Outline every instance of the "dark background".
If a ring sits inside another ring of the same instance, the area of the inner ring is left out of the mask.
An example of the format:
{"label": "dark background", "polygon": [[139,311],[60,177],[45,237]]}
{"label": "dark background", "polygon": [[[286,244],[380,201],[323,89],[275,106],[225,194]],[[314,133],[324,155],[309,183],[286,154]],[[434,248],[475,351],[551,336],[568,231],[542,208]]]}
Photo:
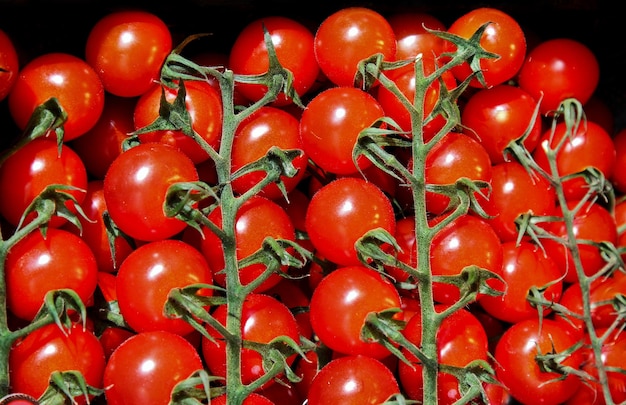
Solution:
{"label": "dark background", "polygon": [[424,0],[350,1],[341,0],[310,2],[275,0],[254,1],[250,0],[177,0],[166,2],[149,1],[25,0],[0,0],[0,28],[9,34],[16,44],[22,64],[31,58],[47,52],[69,52],[82,57],[88,32],[98,19],[108,12],[127,7],[136,7],[156,13],[169,25],[175,37],[175,43],[190,34],[204,32],[213,34],[194,44],[208,51],[227,52],[236,35],[249,22],[262,16],[281,15],[292,17],[306,24],[314,31],[324,18],[340,8],[354,5],[370,7],[386,15],[399,12],[418,11],[430,13],[448,25],[466,11],[483,6],[496,7],[510,14],[519,21],[530,37],[539,40],[557,37],[568,37],[582,41],[596,53],[601,65],[601,80],[597,93],[611,108],[616,118],[616,130],[626,126],[626,91],[626,85],[622,78],[626,68],[626,36],[624,32],[625,21],[613,4],[601,0],[497,1]]}

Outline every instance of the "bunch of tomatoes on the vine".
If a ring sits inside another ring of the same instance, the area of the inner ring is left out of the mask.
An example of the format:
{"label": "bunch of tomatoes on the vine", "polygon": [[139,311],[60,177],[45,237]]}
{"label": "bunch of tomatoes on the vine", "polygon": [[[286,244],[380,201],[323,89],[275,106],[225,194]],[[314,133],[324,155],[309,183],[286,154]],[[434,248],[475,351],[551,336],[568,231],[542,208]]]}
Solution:
{"label": "bunch of tomatoes on the vine", "polygon": [[313,28],[291,17],[269,14],[251,22],[237,35],[228,53],[198,50],[206,34],[192,33],[177,45],[165,19],[146,10],[115,10],[99,19],[85,40],[83,55],[50,51],[22,61],[10,37],[0,28],[0,100],[19,130],[0,158],[0,216],[2,220],[0,298],[0,403],[205,404],[285,405],[372,404],[495,404],[596,405],[626,403],[625,267],[626,130],[616,130],[608,107],[596,95],[601,70],[594,51],[575,39],[561,38],[530,42],[517,20],[499,9],[483,7],[462,14],[449,26],[423,11],[385,15],[367,7],[341,7]]}

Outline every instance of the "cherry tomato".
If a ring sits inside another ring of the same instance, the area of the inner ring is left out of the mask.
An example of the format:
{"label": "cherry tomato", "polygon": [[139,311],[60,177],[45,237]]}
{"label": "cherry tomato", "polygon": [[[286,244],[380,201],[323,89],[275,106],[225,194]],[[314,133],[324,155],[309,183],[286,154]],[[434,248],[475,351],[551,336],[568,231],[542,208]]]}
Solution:
{"label": "cherry tomato", "polygon": [[97,21],[91,29],[86,40],[85,51],[86,60],[98,74],[106,91],[115,95],[123,97],[132,97],[139,96],[150,89],[159,77],[162,64],[172,48],[172,36],[168,27],[163,20],[156,15],[142,10],[124,10],[109,13]]}
{"label": "cherry tomato", "polygon": [[[219,92],[208,83],[199,81],[186,81],[185,86],[186,93],[185,104],[190,117],[193,130],[213,149],[218,150],[221,138],[222,126],[222,103]],[[162,94],[169,103],[173,103],[178,94],[179,89],[173,89],[159,84],[155,84],[143,93],[139,98],[135,106],[133,116],[135,129],[141,129],[156,120],[159,115]],[[208,159],[209,155],[198,142],[181,131],[162,130],[164,131],[152,131],[138,135],[140,142],[144,143],[153,142],[161,142],[172,146],[183,152],[196,164],[200,163]]]}
{"label": "cherry tomato", "polygon": [[395,60],[396,52],[396,38],[393,29],[385,17],[372,9],[364,7],[346,7],[339,10],[326,17],[318,27],[314,37],[314,51],[320,69],[331,82],[339,86],[353,86],[359,62],[376,54],[382,54],[383,59],[389,61]]}
{"label": "cherry tomato", "polygon": [[[269,33],[278,59],[281,65],[293,74],[293,88],[300,97],[304,95],[314,86],[319,74],[319,67],[315,58],[314,47],[314,35],[307,26],[291,18],[280,16],[268,16],[254,21],[245,26],[239,33],[230,50],[229,57],[229,65],[235,74],[248,75],[254,75],[266,73],[269,66],[268,55],[264,37],[264,27]],[[241,83],[236,87],[246,98],[253,102],[261,99],[267,91],[266,86]],[[272,104],[276,106],[282,106],[291,103],[290,99],[282,92]]]}
{"label": "cherry tomato", "polygon": [[0,29],[0,101],[4,100],[8,95],[17,79],[20,66],[16,48],[10,36],[4,31]]}
{"label": "cherry tomato", "polygon": [[302,310],[308,308],[310,301],[309,297],[301,284],[293,279],[283,278],[280,282],[265,292],[267,294],[277,299],[284,304],[293,312],[299,327],[300,335],[310,339],[313,337],[313,333],[310,321],[310,315],[308,310]]}
{"label": "cherry tomato", "polygon": [[581,42],[570,38],[555,38],[543,41],[530,50],[519,72],[518,79],[519,87],[525,90],[535,99],[540,100],[540,111],[543,115],[558,109],[560,103],[567,98],[574,98],[584,105],[595,91],[599,82],[599,63],[596,56],[591,49]]}
{"label": "cherry tomato", "polygon": [[333,87],[318,94],[309,102],[300,119],[300,134],[302,141],[302,147],[307,156],[319,167],[328,172],[342,175],[356,173],[359,168],[364,169],[372,165],[371,161],[364,156],[359,156],[355,163],[352,158],[352,153],[359,134],[363,130],[369,127],[377,120],[385,115],[383,109],[377,100],[367,92],[354,87]]}
{"label": "cherry tomato", "polygon": [[[487,88],[501,84],[515,77],[524,62],[527,48],[525,34],[517,20],[510,15],[498,9],[489,7],[478,7],[458,17],[448,28],[448,32],[459,36],[468,39],[484,24],[489,23],[480,40],[480,45],[487,51],[499,55],[494,59],[481,59],[480,64]],[[469,64],[465,62],[452,70],[456,78],[460,81],[466,80],[471,71]],[[457,47],[450,42],[446,42],[446,52],[454,51]],[[477,79],[473,78],[469,84],[474,87],[484,87]]]}
{"label": "cherry tomato", "polygon": [[[241,337],[245,340],[261,343],[267,343],[280,336],[285,336],[299,343],[299,331],[297,321],[287,306],[269,295],[254,293],[246,297],[243,304],[241,323]],[[226,344],[222,336],[213,328],[207,325],[207,331],[215,339],[212,341],[205,337],[202,338],[201,346],[203,357],[212,375],[226,378]],[[241,365],[242,383],[248,384],[265,374],[262,355],[257,351],[243,348],[241,355]],[[226,323],[228,309],[225,304],[216,308],[213,314],[214,318],[224,326]],[[286,360],[290,366],[295,360],[297,355],[291,355]],[[270,380],[264,387],[274,384],[274,380]]]}
{"label": "cherry tomato", "polygon": [[396,37],[396,60],[412,59],[419,55],[436,57],[443,53],[445,48],[445,41],[428,30],[442,31],[446,31],[447,27],[443,22],[433,15],[425,12],[399,12],[386,17],[393,30]]}
{"label": "cherry tomato", "polygon": [[97,286],[97,264],[94,255],[87,244],[80,237],[66,230],[54,228],[49,228],[44,239],[41,230],[35,230],[10,248],[5,265],[7,289],[7,308],[15,315],[24,320],[32,320],[42,306],[47,292],[59,289],[72,289],[85,304],[91,298]]}
{"label": "cherry tomato", "polygon": [[172,184],[180,182],[190,182],[198,180],[198,173],[192,161],[187,155],[171,146],[160,143],[139,144],[119,155],[111,164],[104,179],[103,187],[105,200],[111,218],[119,228],[129,236],[142,241],[152,241],[169,238],[180,232],[187,226],[185,222],[174,217],[166,217],[163,207],[168,189]]}
{"label": "cherry tomato", "polygon": [[[82,324],[73,324],[69,330],[62,330],[55,324],[48,324],[33,331],[13,345],[9,355],[10,380],[12,392],[23,393],[39,398],[48,387],[51,374],[56,371],[77,371],[81,373],[88,385],[98,388],[103,388],[103,377],[106,359],[103,349],[98,339],[90,330],[83,328]],[[79,404],[88,403],[83,395],[73,398]]]}
{"label": "cherry tomato", "polygon": [[311,383],[307,400],[308,405],[342,404],[349,405],[376,404],[383,403],[394,394],[399,394],[400,390],[396,378],[390,370],[380,361],[365,355],[353,355],[336,358],[328,363],[316,374]]}
{"label": "cherry tomato", "polygon": [[[182,335],[190,334],[194,329],[191,324],[182,319],[170,318],[164,314],[164,309],[169,293],[173,289],[182,288],[192,284],[212,284],[213,279],[211,270],[204,257],[198,250],[184,242],[172,238],[147,243],[132,251],[122,263],[117,274],[116,291],[120,312],[130,327],[139,332],[162,330]],[[211,296],[213,289],[201,289],[198,294],[205,296]]]}
{"label": "cherry tomato", "polygon": [[[494,353],[496,377],[509,391],[512,397],[522,403],[531,404],[557,405],[562,403],[575,393],[582,383],[579,377],[573,374],[563,377],[558,373],[542,370],[537,362],[537,356],[563,352],[577,343],[577,337],[569,334],[567,329],[562,328],[560,324],[550,319],[541,319],[537,317],[515,323],[504,333],[498,342]],[[579,369],[582,364],[583,358],[581,351],[577,350],[562,359],[563,365]]]}
{"label": "cherry tomato", "polygon": [[164,331],[154,331],[136,334],[125,341],[112,353],[105,367],[104,374],[105,397],[108,405],[141,404],[166,405],[170,403],[171,392],[175,385],[191,376],[196,371],[203,369],[203,365],[200,355],[194,346],[184,338],[179,335]]}
{"label": "cherry tomato", "polygon": [[314,194],[307,209],[306,220],[306,230],[311,242],[317,251],[327,259],[339,265],[347,266],[360,264],[354,244],[367,232],[379,228],[393,234],[395,230],[396,223],[392,205],[388,197],[374,185],[360,178],[344,177],[327,184]]}
{"label": "cherry tomato", "polygon": [[102,332],[99,337],[99,340],[103,348],[107,362],[113,352],[125,341],[132,336],[133,336],[137,333],[121,327],[113,326],[107,326]]}
{"label": "cherry tomato", "polygon": [[375,271],[362,266],[339,267],[325,276],[313,291],[310,303],[310,319],[313,330],[320,341],[333,350],[344,354],[355,355],[359,354],[381,359],[389,355],[389,350],[377,342],[364,341],[361,337],[361,332],[368,314],[395,308],[399,309],[401,305],[399,295],[393,284]]}
{"label": "cherry tomato", "polygon": [[[68,186],[74,188],[62,191],[72,196],[80,204],[84,199],[88,181],[85,166],[76,152],[66,145],[62,145],[60,154],[56,141],[43,138],[38,138],[28,143],[12,154],[0,165],[0,193],[4,196],[0,200],[0,213],[10,224],[17,226],[24,212],[34,199],[47,187],[54,184]],[[66,223],[66,219],[55,215],[48,224],[53,227],[59,227]],[[68,201],[66,206],[72,212],[76,212],[75,202]],[[30,222],[37,215],[33,213],[25,217],[25,223]]]}

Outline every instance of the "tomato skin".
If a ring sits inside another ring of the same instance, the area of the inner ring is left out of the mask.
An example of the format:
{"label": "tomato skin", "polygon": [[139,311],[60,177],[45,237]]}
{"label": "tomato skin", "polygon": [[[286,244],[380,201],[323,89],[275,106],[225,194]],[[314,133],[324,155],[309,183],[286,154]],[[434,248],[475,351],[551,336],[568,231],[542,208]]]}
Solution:
{"label": "tomato skin", "polygon": [[139,10],[116,11],[104,16],[95,23],[88,35],[85,47],[85,59],[98,74],[106,91],[112,94],[123,97],[132,97],[139,96],[153,86],[153,82],[158,80],[162,64],[172,48],[172,36],[167,25],[157,16],[148,12]]}
{"label": "tomato skin", "polygon": [[126,151],[117,157],[111,164],[104,179],[104,196],[108,209],[111,218],[121,230],[131,237],[143,241],[152,241],[170,238],[183,230],[186,226],[185,222],[173,217],[167,217],[163,210],[163,206],[169,186],[179,182],[198,181],[198,173],[191,159],[182,152],[168,145],[160,143],[148,143],[138,145]]}
{"label": "tomato skin", "polygon": [[[89,330],[83,328],[82,324],[73,324],[69,330],[63,331],[55,324],[48,324],[32,332],[27,336],[14,344],[9,355],[9,362],[11,386],[12,392],[23,393],[39,398],[44,392],[48,386],[51,373],[55,371],[66,371],[75,370],[81,372],[87,384],[97,388],[103,388],[103,377],[106,359],[103,349],[97,337]],[[79,396],[74,398],[79,404],[86,404],[85,396]]]}
{"label": "tomato skin", "polygon": [[[56,141],[43,138],[39,138],[31,141],[7,158],[0,167],[0,192],[4,197],[0,199],[0,213],[10,224],[17,226],[23,213],[31,202],[36,197],[49,185],[56,184],[70,186],[76,189],[63,190],[74,197],[79,204],[84,200],[87,186],[87,174],[84,164],[74,150],[63,144],[59,155]],[[63,217],[54,216],[50,221],[49,226],[58,228],[67,222]],[[73,202],[68,202],[67,206],[70,211],[77,212]],[[32,221],[36,214],[33,213],[26,217],[25,223]]]}
{"label": "tomato skin", "polygon": [[[299,343],[299,329],[296,319],[287,306],[276,299],[266,294],[253,293],[244,298],[241,322],[241,335],[243,339],[260,343],[267,343],[280,336],[286,336]],[[212,375],[226,378],[226,343],[219,333],[213,328],[207,325],[207,331],[215,339],[214,343],[206,337],[202,337],[201,348],[203,357]],[[241,355],[242,359],[241,370],[243,383],[247,384],[262,376],[265,372],[262,365],[262,358],[261,354],[251,349],[243,348]],[[225,326],[228,309],[226,305],[221,305],[214,310],[213,315],[218,322]],[[287,363],[292,364],[296,358],[295,354],[286,359]],[[273,379],[263,387],[273,384]]]}
{"label": "tomato skin", "polygon": [[[193,326],[182,319],[175,319],[167,317],[164,313],[164,309],[169,293],[172,289],[182,288],[192,284],[212,284],[213,280],[212,273],[204,257],[198,250],[184,242],[172,238],[147,243],[139,247],[130,253],[122,263],[117,274],[116,291],[119,308],[122,315],[130,327],[139,332],[163,330],[181,335],[185,335],[194,331]],[[204,289],[199,291],[199,295],[208,296],[212,295],[213,289]]]}
{"label": "tomato skin", "polygon": [[392,205],[388,197],[374,185],[360,178],[344,177],[333,181],[325,185],[313,195],[308,205],[305,221],[306,230],[313,245],[318,252],[327,259],[338,265],[348,266],[360,264],[354,244],[367,232],[380,227],[391,234],[395,232],[396,223]]}
{"label": "tomato skin", "polygon": [[17,79],[20,66],[16,48],[10,36],[4,31],[0,29],[0,101],[4,100],[8,95]]}
{"label": "tomato skin", "polygon": [[623,169],[626,167],[626,129],[622,129],[615,134],[612,138],[616,154],[615,161],[610,180],[613,186],[617,192],[624,194],[626,193],[626,170]]}
{"label": "tomato skin", "polygon": [[[219,91],[206,82],[194,81],[187,81],[185,85],[186,94],[185,104],[191,120],[193,130],[209,145],[217,151],[221,140],[222,124],[222,103]],[[172,104],[180,91],[160,84],[155,84],[143,93],[137,101],[133,112],[134,128],[138,130],[150,124],[159,117],[161,98],[164,92],[166,101]],[[194,139],[180,131],[153,131],[137,135],[141,143],[159,142],[173,146],[187,155],[196,164],[200,163],[209,159],[209,154]]]}
{"label": "tomato skin", "polygon": [[360,335],[368,313],[401,307],[399,294],[391,282],[383,277],[375,271],[362,266],[339,267],[324,277],[313,291],[309,307],[311,325],[318,339],[336,352],[351,355],[361,354],[374,358],[381,359],[389,355],[389,350],[377,342],[367,342],[362,340]]}
{"label": "tomato skin", "polygon": [[[496,8],[484,7],[478,7],[458,17],[448,28],[448,32],[469,39],[484,23],[489,23],[480,40],[481,46],[487,51],[500,55],[495,59],[482,59],[480,63],[487,88],[502,84],[516,75],[524,62],[527,48],[525,35],[519,23],[510,15]],[[470,65],[466,62],[452,70],[457,80],[462,81],[471,73]],[[470,82],[470,86],[478,88],[484,86],[474,77]],[[457,47],[450,42],[446,42],[446,51],[454,51]]]}
{"label": "tomato skin", "polygon": [[425,56],[432,55],[433,57],[438,56],[445,51],[445,41],[427,30],[446,31],[447,27],[443,22],[433,15],[422,12],[403,12],[390,15],[387,19],[393,30],[396,38],[396,60],[401,60],[414,58],[421,54]]}
{"label": "tomato skin", "polygon": [[97,285],[97,265],[95,257],[87,244],[78,236],[68,231],[55,228],[48,228],[45,240],[39,230],[35,230],[13,246],[8,253],[6,262],[7,302],[7,308],[15,315],[24,320],[32,320],[42,306],[45,295],[49,290],[66,289],[73,289],[85,304],[92,297]]}
{"label": "tomato skin", "polygon": [[[293,74],[293,87],[297,94],[301,97],[308,93],[313,87],[319,75],[319,67],[315,58],[314,47],[314,34],[303,24],[293,19],[281,16],[269,16],[252,21],[240,31],[230,50],[228,63],[235,74],[248,75],[254,75],[266,73],[269,66],[267,49],[265,43],[263,26],[267,29],[271,36],[273,46],[280,64]],[[241,83],[236,86],[240,93],[252,102],[259,100],[268,92],[266,86]],[[272,104],[274,106],[283,106],[293,102],[282,92]]]}
{"label": "tomato skin", "polygon": [[[558,323],[553,320],[535,318],[525,320],[514,324],[505,332],[497,343],[494,355],[496,376],[504,385],[515,399],[526,404],[535,404],[554,405],[561,404],[574,394],[581,384],[581,380],[578,376],[571,374],[559,381],[554,380],[561,375],[551,372],[542,372],[535,360],[538,353],[546,354],[554,352],[559,353],[571,347],[577,343],[577,337],[572,335]],[[564,359],[561,363],[579,370],[583,360],[581,351],[577,350]]]}
{"label": "tomato skin", "polygon": [[[111,355],[104,371],[105,396],[108,405],[141,404],[166,405],[170,403],[171,391],[177,383],[189,377],[194,372],[203,368],[202,360],[197,350],[184,338],[176,334],[164,331],[153,331],[140,333],[129,338],[120,345]],[[145,367],[149,365],[155,367]]]}
{"label": "tomato skin", "polygon": [[518,79],[519,87],[526,91],[537,100],[541,99],[540,112],[545,115],[557,109],[560,103],[567,98],[575,98],[583,104],[587,102],[595,91],[599,81],[599,64],[596,56],[584,43],[568,38],[557,38],[543,41],[530,50],[519,72]]}
{"label": "tomato skin", "polygon": [[384,116],[383,109],[377,100],[370,94],[358,88],[352,87],[333,87],[319,93],[309,102],[300,119],[300,134],[302,142],[302,147],[307,156],[319,167],[328,172],[341,175],[345,175],[358,172],[358,168],[364,169],[372,165],[371,161],[362,155],[358,158],[355,165],[352,158],[352,152],[360,132],[371,125],[378,119]]}
{"label": "tomato skin", "polygon": [[[314,51],[320,69],[331,82],[338,86],[353,86],[358,63],[362,60],[378,53],[382,54],[384,60],[389,61],[395,60],[396,50],[396,38],[393,29],[385,17],[373,10],[365,7],[346,7],[339,10],[326,17],[318,27],[314,37]],[[341,52],[336,51],[341,48]]]}

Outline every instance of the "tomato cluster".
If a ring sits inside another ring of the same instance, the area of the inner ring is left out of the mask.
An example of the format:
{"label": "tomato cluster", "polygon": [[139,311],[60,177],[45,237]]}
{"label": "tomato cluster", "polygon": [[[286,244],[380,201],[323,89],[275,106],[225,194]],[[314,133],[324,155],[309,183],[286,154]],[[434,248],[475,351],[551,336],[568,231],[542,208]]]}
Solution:
{"label": "tomato cluster", "polygon": [[0,331],[7,385],[0,394],[23,393],[45,402],[50,392],[74,397],[78,403],[167,404],[190,394],[223,404],[367,404],[403,399],[450,405],[467,395],[475,404],[608,404],[626,401],[623,320],[626,201],[626,135],[599,94],[600,61],[589,46],[573,38],[534,39],[512,15],[493,7],[474,8],[447,23],[426,12],[381,13],[365,6],[339,8],[315,24],[278,14],[253,19],[234,36],[228,51],[201,48],[202,35],[185,46],[165,16],[141,9],[111,11],[90,26],[81,53],[57,51],[24,56],[0,26],[0,104],[14,127],[0,162],[0,209],[6,317]]}

